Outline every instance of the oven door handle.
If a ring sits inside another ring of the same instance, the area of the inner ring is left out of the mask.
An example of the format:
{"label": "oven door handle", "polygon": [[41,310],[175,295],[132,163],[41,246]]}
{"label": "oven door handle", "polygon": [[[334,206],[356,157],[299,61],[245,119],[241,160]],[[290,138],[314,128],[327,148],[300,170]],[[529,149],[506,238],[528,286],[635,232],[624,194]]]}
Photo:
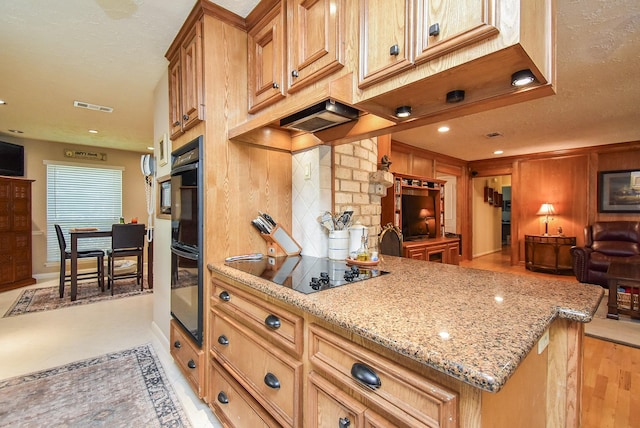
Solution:
{"label": "oven door handle", "polygon": [[177,167],[171,170],[171,176],[174,176],[182,173],[188,171],[195,170],[199,167],[197,162],[195,163],[188,164],[181,166]]}
{"label": "oven door handle", "polygon": [[171,252],[181,257],[183,257],[192,260],[198,260],[199,257],[198,253],[189,252],[181,250],[173,246],[171,248]]}

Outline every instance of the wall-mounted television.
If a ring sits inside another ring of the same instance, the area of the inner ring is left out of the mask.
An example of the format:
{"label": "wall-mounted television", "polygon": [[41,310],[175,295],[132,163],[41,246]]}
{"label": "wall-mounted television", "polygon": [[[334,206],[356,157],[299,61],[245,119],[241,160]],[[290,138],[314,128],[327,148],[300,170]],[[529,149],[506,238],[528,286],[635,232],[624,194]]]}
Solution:
{"label": "wall-mounted television", "polygon": [[423,195],[418,195],[402,194],[402,229],[403,239],[406,241],[425,239],[436,236],[435,213],[435,204],[433,196]]}
{"label": "wall-mounted television", "polygon": [[3,142],[0,141],[0,175],[5,176],[24,176],[24,147],[19,145]]}

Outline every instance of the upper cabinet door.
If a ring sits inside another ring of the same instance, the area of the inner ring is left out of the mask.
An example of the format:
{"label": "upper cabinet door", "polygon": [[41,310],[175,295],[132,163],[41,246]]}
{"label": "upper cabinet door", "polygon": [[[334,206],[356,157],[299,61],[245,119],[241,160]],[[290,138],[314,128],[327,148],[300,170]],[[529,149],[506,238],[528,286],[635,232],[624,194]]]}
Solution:
{"label": "upper cabinet door", "polygon": [[203,119],[203,86],[201,22],[198,22],[186,38],[181,48],[182,100],[182,116],[183,130],[187,130]]}
{"label": "upper cabinet door", "polygon": [[344,66],[344,17],[345,9],[344,0],[289,0],[288,5],[288,32],[290,41],[288,66],[289,92],[293,92],[314,82],[339,69]]}
{"label": "upper cabinet door", "polygon": [[182,134],[182,125],[181,102],[180,90],[181,86],[180,79],[181,79],[180,66],[180,56],[178,51],[169,64],[169,114],[171,139],[175,139]]}
{"label": "upper cabinet door", "polygon": [[286,48],[284,36],[284,14],[281,6],[275,7],[248,33],[248,59],[249,113],[253,113],[285,97],[285,81],[283,77],[284,63]]}
{"label": "upper cabinet door", "polygon": [[359,87],[366,87],[382,80],[396,73],[412,66],[411,42],[412,38],[412,13],[414,0],[360,0],[359,23],[360,28],[359,79]]}
{"label": "upper cabinet door", "polygon": [[438,1],[422,0],[413,0],[417,2],[415,7],[416,17],[415,50],[414,62],[417,64],[432,59],[468,45],[490,37],[498,33],[498,29],[495,26],[495,0],[442,0]]}

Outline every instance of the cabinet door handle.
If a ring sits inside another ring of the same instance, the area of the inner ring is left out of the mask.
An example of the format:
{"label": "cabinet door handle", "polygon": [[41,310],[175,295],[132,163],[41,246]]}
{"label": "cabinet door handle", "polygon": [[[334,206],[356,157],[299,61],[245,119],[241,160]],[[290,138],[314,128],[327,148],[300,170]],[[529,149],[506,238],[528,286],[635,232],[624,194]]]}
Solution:
{"label": "cabinet door handle", "polygon": [[180,121],[175,121],[173,124],[173,126],[180,126]]}
{"label": "cabinet door handle", "polygon": [[180,341],[176,340],[174,343],[174,347],[178,349],[180,349],[182,345],[181,345]]}
{"label": "cabinet door handle", "polygon": [[275,82],[272,84],[272,86],[274,89],[278,89],[279,88],[279,84]]}
{"label": "cabinet door handle", "polygon": [[265,321],[264,321],[266,326],[273,329],[277,329],[281,327],[281,323],[279,318],[276,316],[272,314],[271,314],[266,317]]}
{"label": "cabinet door handle", "polygon": [[429,36],[438,36],[440,32],[440,30],[439,23],[433,23],[429,28]]}
{"label": "cabinet door handle", "polygon": [[223,392],[222,391],[217,395],[217,399],[220,403],[224,404],[228,404],[229,402],[228,396]]}
{"label": "cabinet door handle", "polygon": [[183,121],[185,121],[185,122],[189,120],[190,119],[189,115],[185,115],[187,114],[183,115]]}
{"label": "cabinet door handle", "polygon": [[358,363],[353,363],[351,370],[351,375],[358,381],[364,385],[372,389],[377,389],[381,387],[381,381],[380,379],[373,369],[364,364]]}
{"label": "cabinet door handle", "polygon": [[299,73],[298,70],[292,70],[291,75],[295,78],[299,77]]}
{"label": "cabinet door handle", "polygon": [[196,365],[193,359],[190,359],[187,364],[187,366],[191,369],[195,369],[196,367]]}
{"label": "cabinet door handle", "polygon": [[392,56],[398,56],[400,51],[399,49],[399,45],[397,44],[396,44],[390,47],[390,49],[389,54]]}
{"label": "cabinet door handle", "polygon": [[227,302],[230,300],[230,294],[226,291],[222,291],[219,295],[220,300]]}
{"label": "cabinet door handle", "polygon": [[264,383],[268,386],[273,389],[279,389],[280,387],[280,383],[276,376],[275,375],[271,373],[267,373],[264,379]]}
{"label": "cabinet door handle", "polygon": [[218,343],[224,346],[228,346],[229,345],[229,341],[227,337],[224,335],[220,335],[218,338]]}
{"label": "cabinet door handle", "polygon": [[339,418],[339,428],[348,428],[351,424],[349,418]]}

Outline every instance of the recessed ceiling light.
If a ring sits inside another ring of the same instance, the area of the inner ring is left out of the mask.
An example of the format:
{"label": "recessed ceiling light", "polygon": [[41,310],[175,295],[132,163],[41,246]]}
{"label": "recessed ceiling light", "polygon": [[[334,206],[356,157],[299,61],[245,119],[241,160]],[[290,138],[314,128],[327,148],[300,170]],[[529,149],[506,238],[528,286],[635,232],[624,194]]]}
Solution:
{"label": "recessed ceiling light", "polygon": [[98,132],[98,131],[93,129],[89,129],[88,132],[93,134],[97,134]]}
{"label": "recessed ceiling light", "polygon": [[18,134],[22,134],[23,132],[24,131],[13,129],[9,129],[9,133],[10,132]]}
{"label": "recessed ceiling light", "polygon": [[444,133],[449,131],[451,129],[447,126],[445,125],[438,127],[438,132]]}
{"label": "recessed ceiling light", "polygon": [[493,152],[494,154],[499,155],[504,153],[504,151],[502,150],[497,150]]}
{"label": "recessed ceiling light", "polygon": [[5,100],[0,99],[0,105],[5,105],[7,104]]}
{"label": "recessed ceiling light", "polygon": [[155,147],[150,146],[147,147],[148,150],[152,150],[153,152],[154,148]]}

